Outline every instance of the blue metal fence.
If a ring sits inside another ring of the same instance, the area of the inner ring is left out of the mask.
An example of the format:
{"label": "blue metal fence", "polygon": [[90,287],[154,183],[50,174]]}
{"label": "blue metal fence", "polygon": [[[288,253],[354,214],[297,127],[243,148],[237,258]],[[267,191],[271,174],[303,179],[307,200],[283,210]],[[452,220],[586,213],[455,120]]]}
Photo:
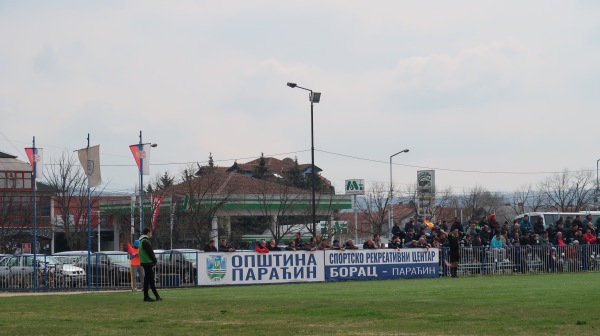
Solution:
{"label": "blue metal fence", "polygon": [[[37,272],[34,276],[33,255],[18,255],[5,257],[0,262],[0,291],[58,291],[107,290],[112,289],[133,290],[132,277],[139,288],[143,282],[139,275],[132,273],[127,261],[122,260],[124,252],[105,252],[92,258],[90,284],[86,273],[87,265],[87,256],[80,252],[62,253],[58,262],[54,256],[37,255]],[[600,271],[600,245],[570,245],[566,246],[515,246],[496,249],[489,247],[461,247],[458,274],[462,276],[469,275],[487,275],[577,272]],[[197,268],[200,258],[204,257],[204,252],[196,250],[174,250],[157,252],[158,263],[155,268],[155,280],[158,288],[175,287],[198,287]],[[449,276],[449,248],[442,248],[440,252],[440,276]],[[349,251],[339,253],[353,253]]]}

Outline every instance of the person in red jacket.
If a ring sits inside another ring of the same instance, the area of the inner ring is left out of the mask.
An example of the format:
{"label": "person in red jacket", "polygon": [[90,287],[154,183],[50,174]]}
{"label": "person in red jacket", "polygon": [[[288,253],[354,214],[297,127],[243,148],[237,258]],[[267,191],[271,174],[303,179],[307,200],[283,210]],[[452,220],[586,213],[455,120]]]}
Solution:
{"label": "person in red jacket", "polygon": [[588,229],[584,235],[584,239],[587,244],[597,244],[597,238],[592,234],[590,229]]}
{"label": "person in red jacket", "polygon": [[263,240],[256,246],[255,251],[259,253],[269,253],[269,250],[266,245],[266,241],[264,240]]}

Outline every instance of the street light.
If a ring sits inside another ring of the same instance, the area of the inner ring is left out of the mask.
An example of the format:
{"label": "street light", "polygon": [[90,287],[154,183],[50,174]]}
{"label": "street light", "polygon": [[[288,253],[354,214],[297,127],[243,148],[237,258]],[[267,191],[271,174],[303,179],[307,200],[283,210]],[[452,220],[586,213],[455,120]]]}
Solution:
{"label": "street light", "polygon": [[314,137],[313,114],[313,107],[314,103],[319,103],[320,99],[321,93],[318,92],[314,92],[310,89],[299,86],[295,83],[288,82],[287,85],[291,88],[297,88],[305,90],[310,92],[309,97],[311,104],[311,172],[312,194],[312,229],[315,236],[317,235],[316,228],[316,217],[315,182],[315,174],[316,176],[314,161]]}
{"label": "street light", "polygon": [[139,143],[134,145],[129,146],[135,159],[138,166],[139,178],[140,206],[140,233],[143,234],[144,226],[144,194],[143,179],[143,175],[149,175],[149,162],[150,148],[157,147],[157,144],[153,143],[143,143],[142,138],[142,131],[140,131],[139,138]]}
{"label": "street light", "polygon": [[402,153],[406,153],[409,152],[409,149],[405,149],[401,151],[390,156],[390,187],[389,198],[388,203],[390,204],[390,208],[388,224],[388,231],[390,235],[390,241],[391,239],[392,224],[393,216],[393,206],[392,202],[393,196],[392,197],[393,192],[392,167],[392,158],[397,155]]}

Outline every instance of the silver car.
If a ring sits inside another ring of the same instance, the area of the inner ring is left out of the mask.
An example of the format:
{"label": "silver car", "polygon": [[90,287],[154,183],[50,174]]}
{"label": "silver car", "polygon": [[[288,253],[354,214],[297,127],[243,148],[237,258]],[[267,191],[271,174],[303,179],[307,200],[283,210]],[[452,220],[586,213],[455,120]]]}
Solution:
{"label": "silver car", "polygon": [[82,268],[72,265],[64,265],[58,260],[51,256],[40,255],[36,255],[35,259],[37,263],[37,278],[34,278],[34,254],[22,254],[9,256],[0,261],[0,281],[4,287],[21,288],[28,288],[33,287],[34,280],[37,280],[37,287],[57,288],[64,287],[81,286],[85,285],[85,272]]}

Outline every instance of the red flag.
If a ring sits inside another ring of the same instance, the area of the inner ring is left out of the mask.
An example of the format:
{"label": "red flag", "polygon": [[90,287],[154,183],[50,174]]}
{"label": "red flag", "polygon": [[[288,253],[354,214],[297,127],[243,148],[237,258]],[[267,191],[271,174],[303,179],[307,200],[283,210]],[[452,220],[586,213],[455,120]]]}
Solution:
{"label": "red flag", "polygon": [[153,195],[152,200],[152,207],[153,211],[152,218],[152,229],[154,232],[156,225],[157,219],[160,211],[160,207],[162,203],[163,199],[162,197],[154,197]]}

